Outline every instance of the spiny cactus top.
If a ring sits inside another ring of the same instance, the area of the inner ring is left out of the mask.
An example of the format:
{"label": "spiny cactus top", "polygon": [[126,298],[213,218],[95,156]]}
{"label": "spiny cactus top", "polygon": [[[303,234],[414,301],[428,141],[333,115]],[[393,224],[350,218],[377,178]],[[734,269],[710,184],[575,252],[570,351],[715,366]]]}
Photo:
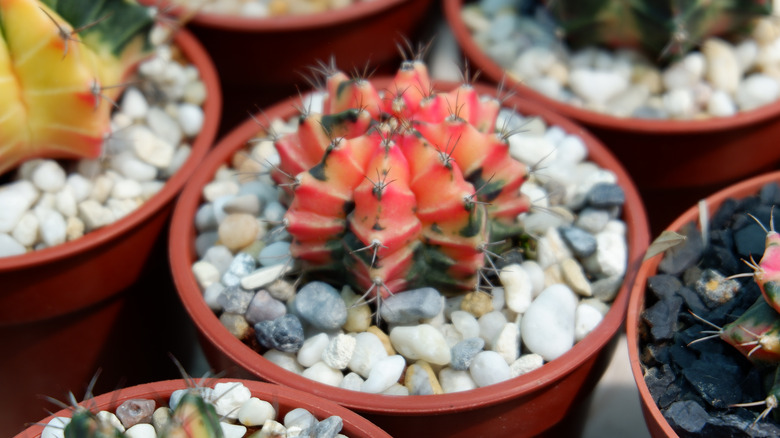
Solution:
{"label": "spiny cactus top", "polygon": [[667,0],[588,0],[544,0],[555,17],[569,43],[575,47],[580,47],[599,44],[611,47],[634,47],[643,49],[654,59],[663,60],[683,55],[697,46],[709,36],[729,36],[747,32],[756,18],[771,13],[773,3],[769,0],[691,0],[687,1]]}
{"label": "spiny cactus top", "polygon": [[510,239],[521,231],[516,217],[529,208],[529,201],[518,191],[528,174],[524,165],[511,157],[503,135],[495,130],[500,101],[481,96],[467,83],[447,93],[434,93],[424,62],[408,61],[403,63],[387,90],[377,90],[369,80],[351,78],[339,71],[328,72],[323,114],[303,112],[298,130],[275,141],[281,162],[273,177],[293,195],[284,222],[293,239],[290,252],[311,271],[324,271],[329,277],[381,296],[424,285],[449,290],[476,288],[489,243]]}
{"label": "spiny cactus top", "polygon": [[111,104],[120,91],[119,85],[128,71],[150,48],[148,37],[153,21],[147,9],[128,0],[85,1],[75,0],[0,0],[0,174],[33,157],[65,158],[76,157],[95,157],[99,155],[104,137],[108,132]]}

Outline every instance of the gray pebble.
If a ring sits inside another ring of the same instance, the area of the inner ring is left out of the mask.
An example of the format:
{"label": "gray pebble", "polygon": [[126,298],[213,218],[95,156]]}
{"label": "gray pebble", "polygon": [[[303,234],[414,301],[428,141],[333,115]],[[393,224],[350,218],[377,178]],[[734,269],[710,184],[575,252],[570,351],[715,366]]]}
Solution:
{"label": "gray pebble", "polygon": [[442,311],[444,304],[441,295],[435,288],[428,287],[393,294],[384,300],[380,310],[381,318],[388,323],[393,324],[406,324],[419,323],[421,319],[425,319],[434,317]]}
{"label": "gray pebble", "polygon": [[225,272],[222,276],[220,280],[223,285],[227,287],[236,287],[240,286],[241,278],[237,275],[233,273],[229,272]]}
{"label": "gray pebble", "polygon": [[304,331],[300,320],[295,315],[287,314],[272,321],[262,321],[254,325],[255,330],[258,342],[267,348],[271,348],[285,352],[297,352],[303,344],[304,338]]}
{"label": "gray pebble", "polygon": [[277,241],[268,245],[261,250],[258,257],[259,261],[262,266],[269,266],[288,263],[290,259],[290,243],[285,241]]}
{"label": "gray pebble", "polygon": [[219,238],[217,231],[209,231],[200,234],[196,237],[195,242],[196,252],[201,260],[205,254],[211,247],[215,246]]}
{"label": "gray pebble", "polygon": [[484,349],[485,341],[481,338],[475,337],[462,340],[453,346],[451,350],[451,357],[450,368],[461,371],[467,370],[475,356]]}
{"label": "gray pebble", "polygon": [[269,203],[277,201],[279,194],[276,188],[261,181],[251,181],[243,183],[240,187],[238,195],[251,194],[255,195],[261,203],[261,208],[269,204]]}
{"label": "gray pebble", "polygon": [[308,283],[300,289],[292,304],[293,312],[305,321],[315,327],[325,330],[331,330],[342,326],[347,321],[347,311],[346,306],[340,295],[339,291],[327,283],[315,281]]}
{"label": "gray pebble", "polygon": [[587,201],[590,206],[598,208],[608,208],[618,206],[622,206],[625,202],[625,194],[622,187],[619,185],[611,183],[597,183],[591,188],[587,194]]}
{"label": "gray pebble", "polygon": [[610,213],[603,209],[601,209],[586,207],[580,213],[574,225],[590,233],[594,234],[602,231],[610,220]]}
{"label": "gray pebble", "polygon": [[319,422],[314,428],[314,433],[311,435],[316,438],[333,438],[337,436],[341,430],[343,426],[343,421],[341,417],[337,416],[331,416]]}
{"label": "gray pebble", "polygon": [[208,231],[217,229],[218,223],[215,213],[213,203],[205,203],[200,206],[196,212],[194,221],[196,229],[200,232]]}
{"label": "gray pebble", "polygon": [[226,312],[241,314],[245,313],[254,295],[254,292],[250,292],[243,290],[237,286],[228,286],[218,298],[218,302]]}
{"label": "gray pebble", "polygon": [[203,260],[208,262],[215,266],[219,271],[220,273],[224,273],[228,271],[233,261],[234,257],[231,251],[223,245],[219,245],[211,247],[207,250],[203,257]]}
{"label": "gray pebble", "polygon": [[265,207],[263,212],[263,216],[267,220],[273,222],[278,222],[282,221],[287,210],[281,203],[275,201],[270,203]]}
{"label": "gray pebble", "polygon": [[591,283],[591,289],[593,296],[602,302],[609,303],[613,301],[623,283],[623,276],[611,276],[613,277],[608,277],[597,280]]}
{"label": "gray pebble", "polygon": [[587,257],[596,252],[597,246],[596,238],[591,234],[578,227],[573,226],[559,227],[560,234],[563,240],[576,256],[582,258]]}
{"label": "gray pebble", "polygon": [[239,252],[233,259],[228,269],[229,272],[234,274],[238,276],[239,278],[249,274],[255,270],[257,266],[254,257],[247,253]]}
{"label": "gray pebble", "polygon": [[286,314],[287,313],[286,306],[283,302],[275,299],[265,290],[260,290],[255,294],[250,303],[245,314],[245,317],[250,324],[255,324],[261,321],[270,320],[274,320]]}

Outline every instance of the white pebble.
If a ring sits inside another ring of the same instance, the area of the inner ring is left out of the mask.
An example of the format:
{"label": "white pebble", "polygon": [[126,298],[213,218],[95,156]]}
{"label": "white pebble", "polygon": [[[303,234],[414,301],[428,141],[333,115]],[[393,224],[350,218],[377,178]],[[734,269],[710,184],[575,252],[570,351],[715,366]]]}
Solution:
{"label": "white pebble", "polygon": [[361,376],[354,372],[350,372],[345,375],[343,380],[339,385],[340,388],[345,389],[356,391],[360,391],[360,389],[363,384],[364,380]]}
{"label": "white pebble", "polygon": [[524,313],[531,304],[533,297],[533,285],[529,276],[519,264],[511,264],[501,269],[499,273],[499,277],[504,289],[507,307],[517,313]]}
{"label": "white pebble", "polygon": [[737,59],[737,56],[731,44],[723,40],[716,38],[709,38],[701,45],[701,52],[706,59],[706,78],[715,89],[719,89],[731,94],[735,93],[740,82],[741,78],[741,67]]}
{"label": "white pebble", "polygon": [[780,95],[780,85],[777,80],[767,75],[761,74],[752,74],[746,78],[739,86],[736,95],[736,101],[741,110],[751,110],[777,100]]}
{"label": "white pebble", "polygon": [[728,117],[736,114],[738,108],[729,94],[721,90],[715,90],[712,94],[706,108],[708,113],[717,117]]}
{"label": "white pebble", "polygon": [[41,438],[64,438],[64,429],[70,422],[72,418],[66,417],[55,417],[47,423],[43,430],[41,434]]}
{"label": "white pebble", "polygon": [[194,276],[198,284],[202,290],[204,289],[213,283],[220,281],[220,272],[215,266],[210,263],[200,260],[193,263],[192,270]]}
{"label": "white pebble", "polygon": [[157,177],[157,167],[133,157],[125,155],[121,159],[113,160],[115,162],[114,166],[123,176],[139,181],[148,181],[153,180]]}
{"label": "white pebble", "polygon": [[529,165],[533,165],[555,159],[557,152],[554,144],[546,137],[542,135],[535,135],[524,131],[516,133],[508,138],[510,152],[511,156],[520,161]]}
{"label": "white pebble", "polygon": [[89,196],[92,191],[93,182],[78,173],[73,173],[68,176],[66,181],[66,185],[71,188],[71,190],[77,202],[80,202],[84,200]]}
{"label": "white pebble", "polygon": [[492,349],[501,355],[501,356],[509,365],[519,357],[520,349],[520,334],[518,325],[510,322],[506,324],[496,338]]}
{"label": "white pebble", "polygon": [[379,361],[387,357],[388,353],[378,336],[370,332],[362,332],[355,335],[355,349],[348,365],[349,369],[353,371],[364,378],[368,377],[373,366]]}
{"label": "white pebble", "polygon": [[521,322],[521,329],[522,341],[527,349],[542,356],[546,360],[552,360],[562,355],[573,346],[575,338],[574,328],[575,324],[575,314],[578,300],[574,292],[563,284],[556,284],[547,288],[537,297],[524,315]]}
{"label": "white pebble", "polygon": [[55,194],[55,207],[60,213],[66,217],[71,217],[76,216],[78,212],[77,201],[72,188],[66,184],[62,189]]}
{"label": "white pebble", "polygon": [[511,378],[511,374],[509,366],[499,353],[492,351],[482,351],[475,356],[469,367],[469,372],[472,378],[478,387],[482,387],[502,382]]}
{"label": "white pebble", "polygon": [[389,388],[398,381],[405,368],[406,362],[402,356],[398,355],[392,355],[377,361],[372,368],[367,379],[361,386],[361,391],[368,393],[381,393]]}
{"label": "white pebble", "polygon": [[38,241],[39,227],[39,221],[36,215],[32,212],[28,212],[23,215],[10,235],[22,246],[31,247]]}
{"label": "white pebble", "polygon": [[247,290],[254,290],[269,284],[283,276],[287,272],[291,270],[292,266],[288,264],[279,264],[261,268],[260,268],[241,278],[241,287]]}
{"label": "white pebble", "polygon": [[442,333],[432,326],[428,324],[422,324],[415,326],[400,326],[392,329],[389,336],[393,347],[402,355],[406,358],[412,360],[416,360],[420,359],[432,364],[445,365],[449,363],[451,359],[451,352]]}
{"label": "white pebble", "polygon": [[140,120],[145,118],[149,108],[147,100],[141,91],[134,87],[128,87],[124,92],[120,107],[121,112],[134,120]]}
{"label": "white pebble", "polygon": [[276,438],[287,437],[287,429],[280,423],[274,420],[268,419],[263,425],[259,432],[252,435],[252,438]]}
{"label": "white pebble", "polygon": [[239,192],[240,188],[237,182],[230,180],[226,180],[222,181],[213,181],[205,185],[203,189],[203,195],[206,201],[213,202],[217,199],[227,195],[235,195]]}
{"label": "white pebble", "polygon": [[171,143],[159,137],[147,128],[142,126],[139,126],[132,130],[131,135],[132,146],[136,156],[144,162],[149,164],[159,169],[165,169],[171,164],[177,143]]}
{"label": "white pebble", "polygon": [[142,193],[142,188],[139,182],[132,179],[123,178],[115,182],[111,192],[111,197],[117,199],[128,199],[140,197]]}
{"label": "white pebble", "polygon": [[161,140],[172,148],[174,148],[181,142],[183,134],[178,122],[169,114],[161,108],[157,107],[151,107],[147,115],[147,123],[152,132]]}
{"label": "white pebble", "polygon": [[[225,438],[243,438],[247,431],[247,427],[240,425],[233,424],[220,421],[219,424],[222,430],[223,436]],[[153,437],[157,435],[152,435]]]}
{"label": "white pebble", "polygon": [[249,400],[252,396],[250,390],[240,382],[225,382],[218,383],[214,386],[211,398],[217,414],[232,419],[236,419],[241,406]]}
{"label": "white pebble", "polygon": [[569,80],[572,91],[589,103],[597,105],[603,105],[612,98],[617,95],[628,87],[628,82],[625,76],[611,71],[574,68],[570,73]]}
{"label": "white pebble", "polygon": [[588,304],[579,304],[576,309],[575,322],[575,340],[580,341],[586,337],[590,332],[598,326],[603,319],[603,316],[600,310]]}
{"label": "white pebble", "polygon": [[58,211],[44,208],[39,208],[34,210],[39,222],[39,230],[41,239],[46,246],[51,247],[65,242],[66,238],[66,222],[63,216]]}
{"label": "white pebble", "polygon": [[627,246],[626,241],[623,235],[606,230],[596,234],[597,246],[597,250],[595,254],[589,257],[594,258],[600,272],[606,277],[621,276],[625,274],[627,263]]}
{"label": "white pebble", "polygon": [[296,359],[294,354],[280,351],[272,349],[263,354],[263,357],[278,366],[284,369],[299,375],[303,373],[303,369]]}
{"label": "white pebble", "polygon": [[3,205],[0,209],[0,233],[5,232],[11,232],[21,218],[35,202],[38,197],[38,191],[33,184],[28,181],[24,180],[8,184],[0,188],[0,205]]}
{"label": "white pebble", "polygon": [[116,415],[112,412],[101,410],[96,415],[99,420],[103,422],[111,425],[117,429],[121,431],[126,431],[124,426]]}
{"label": "white pebble", "polygon": [[510,370],[513,378],[527,373],[543,366],[544,360],[542,356],[534,353],[526,354],[521,356],[510,365]]}
{"label": "white pebble", "polygon": [[332,368],[342,370],[346,368],[350,361],[355,349],[356,343],[355,337],[344,334],[339,334],[331,339],[325,350],[322,352],[322,359],[326,364]]}
{"label": "white pebble", "polygon": [[533,296],[536,297],[544,289],[545,281],[545,276],[544,271],[535,260],[524,260],[521,265],[525,272],[528,274],[532,284],[533,290]]}
{"label": "white pebble", "polygon": [[669,91],[663,95],[663,106],[667,113],[673,118],[689,118],[694,115],[696,108],[692,90],[687,88],[676,88]]}
{"label": "white pebble", "polygon": [[343,378],[342,372],[329,366],[324,361],[319,361],[312,366],[306,369],[302,373],[302,375],[307,378],[331,386],[339,386]]}
{"label": "white pebble", "polygon": [[502,312],[495,310],[481,316],[478,320],[480,328],[480,336],[485,342],[485,348],[492,348],[495,341],[507,323],[506,317]]}
{"label": "white pebble", "polygon": [[44,160],[32,171],[31,180],[36,187],[42,191],[46,192],[55,193],[62,189],[65,184],[66,174],[63,168],[55,160]]}
{"label": "white pebble", "polygon": [[479,337],[480,327],[478,320],[470,313],[462,310],[456,310],[450,316],[453,325],[460,335],[460,339],[465,339]]}
{"label": "white pebble", "polygon": [[310,367],[321,360],[322,360],[323,353],[328,346],[330,341],[328,335],[325,333],[319,333],[306,339],[297,353],[297,359],[300,364],[305,367]]}
{"label": "white pebble", "polygon": [[259,426],[269,419],[275,419],[276,415],[276,411],[272,405],[268,402],[255,397],[252,397],[241,405],[237,415],[238,421],[245,426]]}
{"label": "white pebble", "polygon": [[151,424],[147,423],[140,423],[136,424],[129,428],[124,432],[124,436],[128,438],[156,438],[157,434],[154,428]]}
{"label": "white pebble", "polygon": [[472,378],[470,372],[465,370],[454,370],[448,367],[445,367],[439,372],[438,379],[444,393],[450,393],[470,390],[477,388],[477,385]]}
{"label": "white pebble", "polygon": [[188,103],[184,103],[179,106],[178,111],[178,122],[185,136],[190,137],[194,137],[201,131],[204,120],[204,114],[201,106]]}

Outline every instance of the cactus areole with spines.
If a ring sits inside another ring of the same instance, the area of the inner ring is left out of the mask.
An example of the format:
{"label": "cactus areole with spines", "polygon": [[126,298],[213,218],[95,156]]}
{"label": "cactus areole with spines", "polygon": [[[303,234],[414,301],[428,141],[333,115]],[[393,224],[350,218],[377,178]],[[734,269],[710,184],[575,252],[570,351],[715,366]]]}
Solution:
{"label": "cactus areole with spines", "polygon": [[121,89],[120,85],[129,70],[152,49],[148,37],[154,21],[148,9],[129,0],[84,1],[78,0],[0,0],[0,175],[26,160],[35,157],[57,158],[99,157],[104,138],[109,132],[110,110]]}
{"label": "cactus areole with spines", "polygon": [[292,198],[283,222],[292,237],[291,252],[311,274],[323,274],[333,281],[346,283],[379,298],[416,287],[431,286],[444,291],[476,290],[486,264],[489,244],[510,245],[522,231],[516,217],[529,208],[529,200],[518,190],[528,175],[525,165],[510,156],[504,135],[495,129],[501,102],[496,98],[480,96],[468,82],[447,93],[434,92],[424,62],[405,60],[388,89],[377,90],[369,80],[350,77],[332,68],[326,74],[326,92],[323,114],[302,112],[298,130],[274,141],[281,160],[272,177]]}

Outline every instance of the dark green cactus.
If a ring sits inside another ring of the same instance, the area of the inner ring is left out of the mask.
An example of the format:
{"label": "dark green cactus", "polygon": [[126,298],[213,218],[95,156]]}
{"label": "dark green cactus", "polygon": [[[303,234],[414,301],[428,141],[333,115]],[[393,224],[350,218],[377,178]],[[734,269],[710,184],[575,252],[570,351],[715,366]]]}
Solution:
{"label": "dark green cactus", "polygon": [[556,19],[567,42],[574,48],[595,45],[602,45],[610,47],[632,47],[641,49],[654,59],[672,59],[686,53],[697,46],[707,37],[718,36],[726,38],[748,32],[756,18],[771,14],[772,2],[768,0],[568,0],[543,0]]}

